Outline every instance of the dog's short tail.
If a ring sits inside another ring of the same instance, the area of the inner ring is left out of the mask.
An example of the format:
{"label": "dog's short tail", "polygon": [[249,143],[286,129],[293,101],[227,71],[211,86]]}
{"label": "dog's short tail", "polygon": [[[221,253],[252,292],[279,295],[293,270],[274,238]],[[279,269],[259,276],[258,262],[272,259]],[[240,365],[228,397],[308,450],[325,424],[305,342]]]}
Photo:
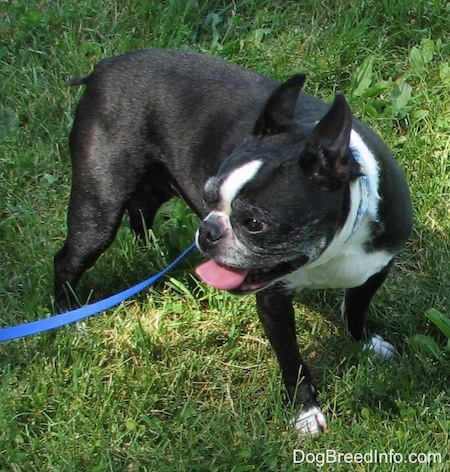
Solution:
{"label": "dog's short tail", "polygon": [[65,83],[65,86],[77,86],[86,85],[89,77],[89,75],[87,75],[83,76],[75,77],[69,80]]}

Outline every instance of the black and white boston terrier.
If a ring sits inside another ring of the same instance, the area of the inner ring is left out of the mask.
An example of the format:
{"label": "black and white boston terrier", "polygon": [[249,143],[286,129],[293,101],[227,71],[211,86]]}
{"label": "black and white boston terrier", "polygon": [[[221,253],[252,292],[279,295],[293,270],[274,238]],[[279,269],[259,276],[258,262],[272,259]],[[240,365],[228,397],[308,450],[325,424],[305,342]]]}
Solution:
{"label": "black and white boston terrier", "polygon": [[[343,94],[337,93],[331,106],[301,91],[305,77],[299,73],[283,83],[209,56],[172,50],[146,49],[101,61],[90,75],[73,79],[68,85],[87,85],[78,106],[70,137],[73,177],[68,214],[68,237],[55,258],[55,294],[57,303],[65,310],[72,302],[69,295],[83,274],[112,242],[125,211],[129,212],[132,229],[141,237],[150,226],[159,207],[173,196],[181,196],[203,220],[196,235],[197,246],[209,260],[198,267],[197,274],[209,285],[238,294],[256,292],[258,314],[280,364],[289,399],[300,410],[293,423],[301,433],[314,434],[327,428],[326,419],[319,408],[310,372],[300,355],[297,344],[292,301],[295,292],[304,287],[346,289],[342,310],[352,338],[362,340],[365,314],[373,296],[385,280],[397,254],[409,236],[412,228],[412,211],[408,187],[400,170],[381,138],[353,117]],[[375,335],[369,345],[386,357],[392,355],[392,346]]]}

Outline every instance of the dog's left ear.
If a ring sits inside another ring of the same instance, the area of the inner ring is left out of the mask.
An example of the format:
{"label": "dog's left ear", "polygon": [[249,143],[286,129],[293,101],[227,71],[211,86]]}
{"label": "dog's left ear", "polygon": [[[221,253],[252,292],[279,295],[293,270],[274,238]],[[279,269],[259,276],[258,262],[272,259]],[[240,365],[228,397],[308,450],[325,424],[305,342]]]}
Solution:
{"label": "dog's left ear", "polygon": [[337,92],[333,103],[328,111],[315,127],[305,147],[305,152],[301,160],[303,167],[319,182],[326,184],[346,182],[361,174],[358,164],[353,157],[349,149],[350,140],[350,136],[352,128],[352,116],[351,111],[344,96],[341,92]]}
{"label": "dog's left ear", "polygon": [[306,78],[305,74],[296,74],[278,87],[269,98],[256,122],[253,131],[253,135],[258,136],[267,136],[280,134],[289,130],[291,126],[297,100]]}

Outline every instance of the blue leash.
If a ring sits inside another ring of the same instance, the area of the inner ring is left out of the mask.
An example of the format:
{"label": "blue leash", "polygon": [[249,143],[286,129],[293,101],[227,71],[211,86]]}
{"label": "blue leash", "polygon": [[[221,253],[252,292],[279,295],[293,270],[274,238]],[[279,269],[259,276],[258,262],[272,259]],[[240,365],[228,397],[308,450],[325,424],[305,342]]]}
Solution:
{"label": "blue leash", "polygon": [[70,324],[77,322],[111,308],[117,305],[123,301],[135,295],[139,292],[158,281],[180,262],[191,252],[195,249],[195,244],[192,244],[172,262],[160,272],[136,285],[107,298],[65,313],[60,314],[44,319],[15,326],[0,329],[0,342],[2,342],[24,337],[48,331]]}

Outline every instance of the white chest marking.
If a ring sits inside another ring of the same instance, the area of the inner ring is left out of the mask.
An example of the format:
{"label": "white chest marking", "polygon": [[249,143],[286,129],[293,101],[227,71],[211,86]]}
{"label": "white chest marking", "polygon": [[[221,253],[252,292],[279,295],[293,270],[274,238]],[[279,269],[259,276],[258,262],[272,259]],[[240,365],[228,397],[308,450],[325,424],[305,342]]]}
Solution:
{"label": "white chest marking", "polygon": [[[385,251],[381,251],[370,253],[365,252],[363,248],[360,247],[353,251],[346,251],[337,256],[331,258],[320,265],[312,267],[306,265],[284,277],[283,279],[289,289],[295,290],[299,290],[303,288],[326,289],[339,288],[339,289],[357,287],[366,282],[370,277],[383,269],[390,262],[394,255]],[[322,259],[322,255],[320,257],[316,262]]]}
{"label": "white chest marking", "polygon": [[370,239],[370,224],[378,219],[378,206],[380,198],[378,193],[379,177],[379,169],[376,159],[359,134],[352,129],[350,146],[365,176],[350,184],[350,208],[346,222],[341,230],[318,258],[283,278],[289,289],[299,289],[307,287],[316,288],[349,288],[361,285],[371,276],[378,272],[386,266],[394,255],[385,251],[367,252],[364,246]]}

